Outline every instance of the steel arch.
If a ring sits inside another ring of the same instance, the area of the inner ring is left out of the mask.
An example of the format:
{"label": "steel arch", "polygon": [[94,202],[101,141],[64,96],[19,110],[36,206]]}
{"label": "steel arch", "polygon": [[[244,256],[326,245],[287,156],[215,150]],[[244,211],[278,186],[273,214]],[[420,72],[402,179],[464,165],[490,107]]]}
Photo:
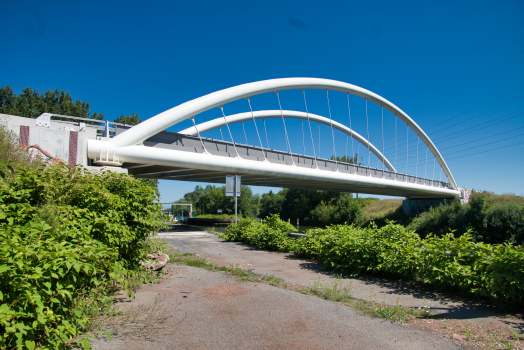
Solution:
{"label": "steel arch", "polygon": [[432,153],[444,172],[452,188],[456,191],[460,191],[448,166],[437,148],[425,133],[407,114],[394,104],[380,96],[370,91],[354,85],[334,80],[315,78],[281,78],[261,81],[240,85],[215,92],[184,103],[150,118],[119,135],[107,141],[90,140],[88,146],[88,156],[94,158],[100,153],[109,154],[118,148],[140,144],[148,138],[180,122],[210,109],[221,106],[227,103],[263,93],[294,89],[318,89],[340,91],[361,97],[380,105],[398,117],[410,127],[423,141]]}
{"label": "steel arch", "polygon": [[389,161],[377,148],[358,133],[342,124],[324,117],[315,114],[303,112],[286,110],[265,110],[261,111],[247,112],[226,116],[226,120],[222,117],[217,118],[197,125],[186,129],[179,132],[179,133],[193,136],[215,129],[225,126],[227,124],[232,124],[256,119],[275,118],[282,118],[280,117],[315,121],[327,125],[332,126],[336,129],[341,131],[354,138],[376,155],[386,166],[389,170],[396,173],[397,171]]}

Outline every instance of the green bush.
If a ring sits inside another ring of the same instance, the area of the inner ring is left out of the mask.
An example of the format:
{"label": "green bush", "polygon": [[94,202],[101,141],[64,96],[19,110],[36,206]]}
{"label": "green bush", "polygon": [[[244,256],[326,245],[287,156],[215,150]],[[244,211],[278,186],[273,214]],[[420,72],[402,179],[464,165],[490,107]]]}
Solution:
{"label": "green bush", "polygon": [[288,233],[295,231],[293,225],[281,220],[277,214],[273,214],[265,219],[263,224],[258,221],[250,219],[244,219],[239,221],[237,225],[231,225],[226,229],[226,233],[219,235],[220,238],[233,241],[242,241],[256,246],[262,249],[267,249],[281,251],[287,251],[293,242],[293,239],[288,236]]}
{"label": "green bush", "polygon": [[[116,282],[123,287],[139,268],[139,262],[145,253],[146,238],[162,224],[161,206],[152,202],[157,199],[157,190],[130,176],[111,173],[91,173],[65,166],[54,166],[34,168],[19,166],[16,170],[6,167],[0,174],[4,179],[0,184],[0,334],[0,348],[39,348],[50,349],[63,348],[79,335],[89,321],[88,315],[78,305],[94,291],[114,289]],[[87,342],[78,341],[79,345],[87,346]]]}
{"label": "green bush", "polygon": [[483,243],[475,243],[469,231],[455,238],[452,233],[441,236],[429,235],[424,239],[412,231],[406,229],[401,225],[390,223],[380,228],[373,226],[363,228],[350,225],[336,225],[321,229],[308,230],[306,239],[292,240],[284,234],[287,230],[275,230],[270,227],[283,227],[285,222],[279,223],[275,221],[268,224],[246,222],[231,228],[221,237],[230,240],[244,241],[264,249],[271,249],[291,252],[297,255],[321,261],[327,267],[347,273],[357,273],[361,272],[376,273],[432,286],[438,289],[457,291],[484,298],[501,300],[522,305],[524,301],[524,248],[507,243],[494,245]]}
{"label": "green bush", "polygon": [[[222,219],[234,219],[235,215],[233,214],[205,214],[203,215],[199,215],[195,217],[198,218],[205,218]],[[241,219],[241,216],[239,215],[236,216],[238,217],[236,218]]]}
{"label": "green bush", "polygon": [[524,243],[524,207],[522,207],[515,202],[497,202],[488,204],[482,194],[476,194],[471,197],[470,203],[463,205],[457,201],[449,205],[443,205],[436,207],[414,219],[406,228],[416,231],[423,238],[431,234],[442,236],[452,232],[458,235],[464,232],[471,231],[474,241],[496,244],[507,242],[511,242],[520,245]]}
{"label": "green bush", "polygon": [[485,233],[486,241],[492,243],[497,243],[506,241],[510,241],[517,244],[524,244],[524,209],[513,203],[504,203],[492,207],[487,211],[485,219]]}

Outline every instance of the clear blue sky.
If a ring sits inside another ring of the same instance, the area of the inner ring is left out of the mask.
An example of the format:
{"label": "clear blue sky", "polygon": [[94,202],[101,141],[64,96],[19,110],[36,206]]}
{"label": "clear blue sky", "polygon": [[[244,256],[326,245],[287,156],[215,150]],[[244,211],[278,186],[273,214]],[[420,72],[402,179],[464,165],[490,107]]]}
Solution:
{"label": "clear blue sky", "polygon": [[[3,2],[0,13],[1,70],[0,86],[10,85],[19,94],[25,86],[42,91],[57,89],[69,91],[74,98],[91,102],[92,111],[102,112],[109,120],[136,112],[143,120],[186,101],[217,90],[252,81],[285,77],[314,77],[334,79],[357,85],[381,95],[401,108],[423,128],[441,151],[460,187],[524,195],[524,115],[519,115],[524,108],[524,84],[524,1],[514,1],[225,1],[114,2],[96,1],[45,1]],[[163,200],[174,200],[193,189],[196,183],[164,182],[160,186]],[[380,148],[380,109],[370,106],[370,139]],[[363,102],[356,99],[351,101],[357,133],[366,134]],[[333,119],[343,122],[348,119],[344,96],[333,94]],[[312,111],[328,117],[325,95],[310,93]],[[254,109],[279,109],[274,95],[253,99]],[[329,157],[332,148],[330,128],[323,128],[321,156]],[[295,153],[302,148],[300,125],[291,123],[292,148]],[[386,155],[392,160],[395,151],[387,147],[394,126],[392,115],[386,113]],[[299,109],[299,98],[291,93],[281,95],[283,109]],[[420,148],[420,165],[407,170],[412,173],[432,172],[432,166],[425,169],[425,148]],[[270,148],[286,148],[275,128],[270,128]],[[225,107],[227,114],[248,110],[246,105],[234,104]],[[336,134],[337,155],[344,155],[345,138]],[[201,116],[198,123],[221,115],[216,109]],[[398,170],[405,172],[405,148],[402,157],[398,150]],[[406,132],[399,127],[399,146]],[[246,125],[250,139],[253,135],[253,125]],[[171,130],[184,129],[189,124],[183,123]],[[505,147],[491,152],[472,154],[499,147]],[[453,134],[462,136],[448,139],[444,136]],[[206,136],[218,138],[217,134],[211,132]],[[238,126],[235,135],[243,135]],[[491,125],[490,120],[502,122]],[[409,154],[416,155],[416,147]]]}

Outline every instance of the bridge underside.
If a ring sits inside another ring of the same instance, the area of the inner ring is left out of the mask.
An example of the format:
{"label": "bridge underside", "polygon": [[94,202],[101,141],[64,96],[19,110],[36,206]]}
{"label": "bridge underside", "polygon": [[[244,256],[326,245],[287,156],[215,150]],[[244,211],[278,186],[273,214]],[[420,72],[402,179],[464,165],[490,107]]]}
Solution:
{"label": "bridge underside", "polygon": [[143,142],[144,146],[158,149],[182,151],[197,154],[204,154],[203,142],[208,153],[215,157],[223,158],[222,163],[229,164],[228,159],[236,158],[238,154],[242,160],[253,161],[259,164],[267,159],[270,164],[277,164],[302,168],[308,171],[320,172],[324,178],[320,181],[313,176],[299,176],[281,173],[272,173],[267,171],[245,170],[211,169],[204,167],[172,166],[153,164],[143,164],[136,162],[124,162],[122,167],[128,169],[129,174],[142,178],[190,181],[224,184],[226,175],[237,175],[242,176],[242,185],[313,189],[328,190],[398,196],[413,198],[451,198],[457,195],[447,183],[392,172],[385,170],[338,162],[279,151],[266,149],[210,139],[200,139],[196,137],[167,132],[162,132]]}
{"label": "bridge underside", "polygon": [[237,175],[242,176],[242,185],[294,188],[324,190],[328,190],[357,193],[398,196],[412,198],[448,198],[455,197],[451,194],[444,194],[439,192],[433,193],[430,191],[424,192],[413,190],[383,187],[380,188],[375,185],[371,186],[367,186],[362,184],[353,184],[347,183],[343,184],[331,183],[326,182],[319,185],[318,181],[294,179],[287,179],[282,177],[268,176],[226,172],[212,171],[200,169],[192,169],[161,166],[152,166],[129,163],[124,163],[123,167],[128,169],[129,173],[139,178],[144,178],[214,183],[221,185],[225,185],[225,176],[230,175]]}

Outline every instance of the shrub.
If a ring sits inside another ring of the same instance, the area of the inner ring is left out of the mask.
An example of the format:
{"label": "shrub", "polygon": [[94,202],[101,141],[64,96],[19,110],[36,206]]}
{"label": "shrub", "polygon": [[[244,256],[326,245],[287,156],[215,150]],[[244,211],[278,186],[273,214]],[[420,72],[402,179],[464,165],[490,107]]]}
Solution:
{"label": "shrub", "polygon": [[510,241],[517,244],[524,244],[524,209],[513,203],[506,203],[494,206],[487,211],[485,220],[486,224],[484,236],[485,241],[491,243],[498,243],[506,241]]}
{"label": "shrub", "polygon": [[[249,242],[261,248],[288,251],[304,257],[321,261],[326,267],[348,273],[368,272],[392,276],[442,289],[458,291],[484,298],[501,300],[507,302],[524,304],[524,248],[507,243],[494,245],[483,243],[475,243],[470,232],[456,237],[451,232],[440,237],[429,234],[424,240],[414,232],[391,222],[380,228],[371,225],[366,228],[349,225],[336,225],[321,229],[308,230],[306,239],[291,240],[282,234],[285,230],[279,233],[273,232],[269,225],[247,222],[228,231],[222,238]],[[284,224],[271,223],[277,227]]]}
{"label": "shrub", "polygon": [[108,292],[118,283],[123,287],[139,267],[139,262],[145,252],[146,238],[162,224],[161,206],[152,202],[157,199],[157,190],[130,176],[111,173],[91,173],[61,165],[56,166],[33,168],[20,166],[15,170],[7,166],[0,174],[4,179],[0,184],[0,334],[0,348],[62,348],[82,331],[89,321],[89,317],[78,305],[95,290]]}
{"label": "shrub", "polygon": [[236,225],[231,225],[226,229],[226,233],[219,235],[220,238],[233,241],[242,241],[256,246],[262,249],[267,249],[281,251],[287,251],[292,243],[293,239],[288,236],[288,233],[292,232],[296,229],[292,225],[284,221],[280,220],[278,214],[273,214],[265,219],[263,224],[258,221],[254,221],[251,219],[243,219]]}
{"label": "shrub", "polygon": [[476,194],[471,197],[470,203],[462,205],[457,201],[449,205],[444,205],[434,208],[414,219],[406,228],[414,230],[423,238],[431,234],[442,236],[452,232],[458,235],[464,232],[470,231],[474,241],[498,244],[506,242],[510,242],[520,244],[524,244],[524,207],[519,206],[516,201],[497,201],[493,200],[493,196],[489,197],[491,204],[487,204],[484,194]]}
{"label": "shrub", "polygon": [[19,144],[19,138],[16,134],[12,132],[3,125],[2,125],[4,121],[0,120],[0,161],[7,162],[13,167],[17,167],[18,165],[33,166],[38,166],[40,163],[38,159],[32,159],[26,151],[20,149]]}
{"label": "shrub", "polygon": [[[195,217],[198,218],[205,218],[222,219],[234,219],[235,215],[233,214],[205,214],[203,215],[199,215]],[[239,215],[237,215],[237,219],[241,219],[242,217]]]}

